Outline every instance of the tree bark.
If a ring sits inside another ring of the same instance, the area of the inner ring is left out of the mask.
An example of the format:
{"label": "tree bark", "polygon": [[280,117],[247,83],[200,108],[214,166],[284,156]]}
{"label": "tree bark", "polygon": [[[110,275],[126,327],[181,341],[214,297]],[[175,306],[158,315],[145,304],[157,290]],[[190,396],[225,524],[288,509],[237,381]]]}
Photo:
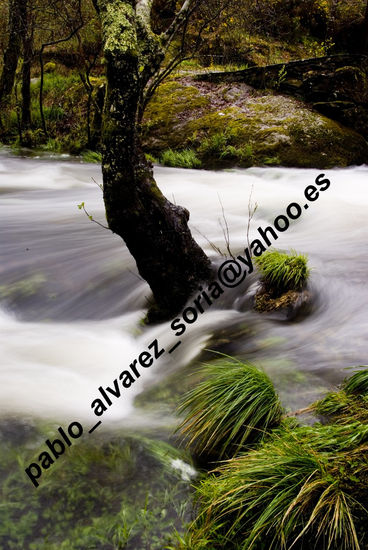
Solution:
{"label": "tree bark", "polygon": [[27,17],[27,28],[24,29],[23,36],[23,55],[22,78],[22,125],[23,129],[29,129],[31,125],[31,70],[33,55],[33,24],[31,11],[29,10]]}
{"label": "tree bark", "polygon": [[9,0],[9,34],[8,43],[4,53],[3,64],[3,70],[0,79],[0,107],[4,107],[9,103],[14,84],[15,76],[22,43],[22,35],[26,18],[26,1],[22,0]]}
{"label": "tree bark", "polygon": [[154,181],[152,169],[142,151],[137,120],[137,111],[143,88],[154,70],[158,68],[162,60],[161,52],[149,28],[143,26],[143,22],[137,15],[134,1],[110,0],[95,0],[102,23],[104,47],[104,56],[106,60],[107,84],[102,127],[104,199],[108,224],[112,231],[122,237],[136,261],[139,273],[149,283],[156,303],[148,312],[148,321],[165,319],[178,312],[197,288],[199,282],[208,279],[210,275],[210,261],[202,250],[193,239],[188,226],[189,212],[184,208],[174,205],[164,197]]}
{"label": "tree bark", "polygon": [[368,50],[368,0],[366,6],[364,21],[363,26],[363,53],[366,53]]}

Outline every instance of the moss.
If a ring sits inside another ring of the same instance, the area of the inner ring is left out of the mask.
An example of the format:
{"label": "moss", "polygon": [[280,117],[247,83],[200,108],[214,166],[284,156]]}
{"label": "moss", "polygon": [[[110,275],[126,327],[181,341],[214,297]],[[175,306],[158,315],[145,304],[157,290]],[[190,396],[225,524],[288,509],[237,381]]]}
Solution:
{"label": "moss", "polygon": [[29,448],[49,437],[54,439],[56,427],[34,428],[30,433],[16,423],[3,419],[0,424],[0,437],[2,441],[2,451],[0,459],[1,503],[0,544],[1,548],[32,550],[81,550],[87,548],[148,548],[160,550],[174,528],[181,529],[190,512],[190,494],[189,479],[193,472],[187,455],[164,442],[116,432],[101,436],[93,435],[93,440],[76,442],[48,471],[43,472],[39,487],[35,489],[24,472],[36,451]]}
{"label": "moss", "polygon": [[47,73],[51,73],[55,72],[56,68],[56,63],[52,62],[49,62],[44,65],[44,72]]}
{"label": "moss", "polygon": [[291,290],[287,292],[276,298],[272,297],[272,296],[269,292],[265,292],[259,293],[255,296],[255,302],[254,307],[257,311],[261,312],[270,311],[277,311],[293,306],[299,297],[299,293]]}
{"label": "moss", "polygon": [[103,34],[105,38],[104,53],[106,57],[129,54],[132,56],[138,56],[138,46],[135,23],[135,9],[127,2],[123,2],[119,0],[109,1],[110,2],[102,1],[99,2],[102,8],[102,20]]}
{"label": "moss", "polygon": [[[203,168],[262,165],[329,168],[335,166],[346,166],[366,162],[368,157],[368,146],[360,135],[313,111],[297,100],[264,92],[249,91],[249,87],[239,84],[211,84],[195,81],[189,77],[176,77],[161,85],[147,107],[142,128],[142,135],[146,152],[159,159],[164,152],[171,149],[175,154],[190,148],[198,158]],[[56,71],[45,74],[44,93],[44,111],[50,139],[49,143],[40,128],[41,124],[38,101],[40,79],[33,79],[31,87],[33,127],[23,135],[23,145],[76,154],[92,147],[87,144],[87,94],[76,72],[66,70],[61,74],[59,64]],[[17,116],[14,108],[10,113],[6,123],[9,127],[9,140],[14,142],[17,138]],[[93,76],[90,81],[96,88],[104,83],[104,77]],[[105,124],[104,133],[111,131]]]}
{"label": "moss", "polygon": [[190,132],[182,128],[182,122],[193,116],[210,103],[210,99],[199,94],[198,89],[193,86],[186,86],[174,80],[165,83],[161,85],[158,92],[151,100],[146,109],[145,118],[143,129],[143,137],[147,147],[154,155],[167,149],[183,149],[187,145]]}
{"label": "moss", "polygon": [[4,299],[13,300],[21,298],[26,298],[35,295],[45,283],[47,278],[42,274],[35,274],[29,277],[9,284],[0,285],[0,299]]}
{"label": "moss", "polygon": [[204,168],[215,167],[261,165],[265,164],[301,167],[314,167],[325,168],[363,163],[368,157],[368,146],[362,136],[311,110],[298,101],[290,98],[271,94],[258,94],[258,97],[248,97],[249,93],[239,85],[239,91],[232,86],[232,92],[237,98],[234,105],[224,105],[224,96],[226,91],[223,85],[213,85],[209,88],[203,87],[200,83],[194,82],[190,86],[187,78],[184,83],[177,79],[161,86],[147,109],[143,129],[144,140],[147,150],[156,155],[167,149],[171,149],[175,151],[190,148],[197,152]]}

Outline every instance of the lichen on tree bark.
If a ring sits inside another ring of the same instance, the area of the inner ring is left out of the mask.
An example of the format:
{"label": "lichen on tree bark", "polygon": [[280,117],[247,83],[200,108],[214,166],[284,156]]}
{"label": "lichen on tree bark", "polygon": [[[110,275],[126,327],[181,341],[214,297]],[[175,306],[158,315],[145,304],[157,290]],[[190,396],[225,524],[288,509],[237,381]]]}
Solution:
{"label": "lichen on tree bark", "polygon": [[155,182],[151,165],[146,160],[141,147],[137,115],[144,88],[152,75],[159,68],[163,58],[160,38],[152,33],[147,15],[150,9],[150,2],[139,2],[138,10],[135,2],[118,0],[96,0],[96,6],[101,18],[106,65],[107,85],[102,125],[104,198],[107,221],[112,231],[122,237],[136,261],[139,272],[151,287],[155,302],[148,312],[148,320],[153,321],[167,318],[178,312],[195,290],[199,282],[209,278],[211,272],[209,259],[194,240],[188,227],[189,212],[184,208],[173,204],[163,196]]}

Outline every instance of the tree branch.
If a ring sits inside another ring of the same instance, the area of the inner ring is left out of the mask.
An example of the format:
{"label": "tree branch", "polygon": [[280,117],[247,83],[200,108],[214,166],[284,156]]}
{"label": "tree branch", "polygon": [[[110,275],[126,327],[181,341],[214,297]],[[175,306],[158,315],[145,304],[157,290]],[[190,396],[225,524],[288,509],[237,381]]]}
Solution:
{"label": "tree branch", "polygon": [[40,113],[43,131],[46,137],[48,136],[44,114],[43,109],[43,93],[44,75],[43,52],[46,47],[59,44],[68,41],[75,36],[78,32],[84,25],[81,9],[81,0],[79,0],[78,5],[78,12],[80,21],[78,25],[73,29],[67,37],[61,38],[57,40],[47,42],[42,44],[39,52],[40,72],[40,82],[39,99],[39,103]]}
{"label": "tree branch", "polygon": [[[194,0],[185,0],[181,8],[168,28],[161,36],[160,38],[162,46],[167,49],[175,35],[187,17],[191,9]],[[199,4],[200,0],[195,3]]]}
{"label": "tree branch", "polygon": [[146,28],[151,29],[151,12],[152,8],[153,0],[138,0],[136,6],[136,12],[145,26]]}

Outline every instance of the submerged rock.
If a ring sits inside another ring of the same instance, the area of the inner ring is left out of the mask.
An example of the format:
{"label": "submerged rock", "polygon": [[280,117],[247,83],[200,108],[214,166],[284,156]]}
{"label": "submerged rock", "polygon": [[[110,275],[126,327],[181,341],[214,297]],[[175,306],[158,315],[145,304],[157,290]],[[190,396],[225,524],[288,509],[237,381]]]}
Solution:
{"label": "submerged rock", "polygon": [[[182,531],[191,514],[191,484],[196,475],[188,454],[178,450],[168,443],[136,434],[132,435],[121,429],[92,436],[67,449],[64,455],[57,458],[52,468],[44,473],[37,489],[30,482],[24,471],[29,461],[34,460],[40,441],[56,431],[54,426],[38,427],[32,422],[3,418],[0,422],[0,438],[2,445],[0,461],[0,477],[2,488],[0,535],[0,547],[6,549],[17,548],[41,550],[80,550],[88,548],[124,548],[128,550],[135,550],[148,547],[152,550],[161,550],[170,539],[175,529]],[[15,428],[18,434],[11,433]]]}

